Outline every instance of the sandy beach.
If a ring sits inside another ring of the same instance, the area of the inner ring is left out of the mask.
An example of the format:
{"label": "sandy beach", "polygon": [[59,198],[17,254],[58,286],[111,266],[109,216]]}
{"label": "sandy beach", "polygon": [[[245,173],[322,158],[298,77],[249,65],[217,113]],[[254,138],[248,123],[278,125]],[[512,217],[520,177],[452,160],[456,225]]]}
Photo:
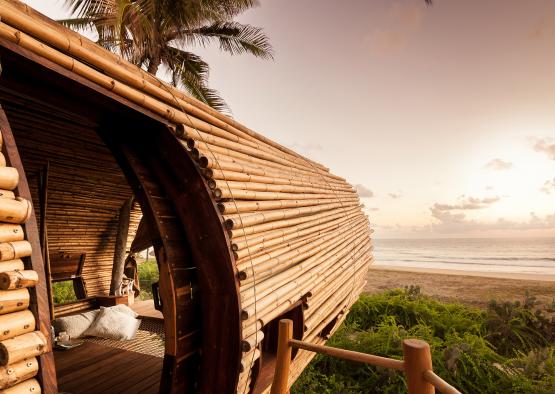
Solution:
{"label": "sandy beach", "polygon": [[405,286],[416,285],[420,286],[423,293],[443,301],[457,301],[478,306],[486,306],[491,299],[508,300],[522,300],[527,290],[544,305],[555,301],[555,275],[506,274],[498,273],[476,272],[432,269],[405,268],[386,266],[373,266],[368,273],[368,281],[364,291],[370,294],[393,288],[401,288]]}

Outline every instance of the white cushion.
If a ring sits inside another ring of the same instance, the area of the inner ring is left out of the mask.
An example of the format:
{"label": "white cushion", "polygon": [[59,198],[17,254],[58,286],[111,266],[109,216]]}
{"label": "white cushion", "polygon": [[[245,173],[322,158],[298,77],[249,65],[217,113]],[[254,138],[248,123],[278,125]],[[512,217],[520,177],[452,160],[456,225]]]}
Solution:
{"label": "white cushion", "polygon": [[87,312],[69,316],[57,318],[51,323],[54,327],[56,334],[58,334],[63,331],[66,331],[71,338],[80,338],[83,334],[90,326],[93,323],[100,311],[98,310],[93,310],[88,312]]}
{"label": "white cushion", "polygon": [[[131,308],[124,304],[119,304],[114,306],[106,308],[106,309],[110,309],[118,311],[129,315],[135,318],[139,316],[136,312],[131,309]],[[103,309],[102,306],[101,309]]]}
{"label": "white cushion", "polygon": [[132,340],[135,336],[141,321],[132,316],[111,307],[112,308],[102,308],[92,324],[83,334],[86,336],[92,336],[116,340]]}

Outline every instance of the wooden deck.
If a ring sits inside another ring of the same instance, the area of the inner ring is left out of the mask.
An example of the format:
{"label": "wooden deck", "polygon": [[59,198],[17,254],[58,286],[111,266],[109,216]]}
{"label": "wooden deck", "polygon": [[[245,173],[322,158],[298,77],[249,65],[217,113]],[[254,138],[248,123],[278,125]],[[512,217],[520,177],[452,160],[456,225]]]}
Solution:
{"label": "wooden deck", "polygon": [[133,303],[130,307],[132,309],[138,314],[139,314],[139,318],[143,317],[163,320],[163,314],[159,311],[154,308],[154,300],[146,300],[142,301],[138,300]]}
{"label": "wooden deck", "polygon": [[56,350],[54,354],[59,392],[69,394],[123,393],[158,393],[161,375],[163,359],[134,352],[117,349],[86,342],[82,346],[66,351]]}

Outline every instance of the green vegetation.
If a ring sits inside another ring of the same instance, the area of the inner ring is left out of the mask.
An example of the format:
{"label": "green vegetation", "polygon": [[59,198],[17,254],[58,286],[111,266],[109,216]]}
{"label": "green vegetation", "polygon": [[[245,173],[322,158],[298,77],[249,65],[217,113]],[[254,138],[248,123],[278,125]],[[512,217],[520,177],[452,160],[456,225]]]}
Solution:
{"label": "green vegetation", "polygon": [[147,300],[153,298],[152,291],[152,284],[158,281],[159,277],[159,273],[157,263],[155,259],[150,259],[145,261],[138,264],[138,271],[140,288],[141,290],[138,298],[141,300]]}
{"label": "green vegetation", "polygon": [[66,303],[77,300],[74,289],[73,285],[73,281],[67,280],[68,281],[54,282],[52,284],[52,293],[54,304],[61,304]]}
{"label": "green vegetation", "polygon": [[[549,310],[540,309],[534,298],[527,295],[524,302],[491,302],[486,310],[479,309],[454,303],[441,303],[421,294],[419,287],[412,287],[401,290],[392,290],[378,295],[362,296],[352,309],[344,324],[326,345],[362,352],[402,359],[402,340],[406,338],[417,338],[425,340],[431,345],[434,369],[436,373],[464,393],[555,393],[555,354],[553,345],[555,338],[555,320],[548,315]],[[292,388],[292,393],[406,393],[406,384],[403,374],[394,371],[341,360],[325,356],[316,356]]]}

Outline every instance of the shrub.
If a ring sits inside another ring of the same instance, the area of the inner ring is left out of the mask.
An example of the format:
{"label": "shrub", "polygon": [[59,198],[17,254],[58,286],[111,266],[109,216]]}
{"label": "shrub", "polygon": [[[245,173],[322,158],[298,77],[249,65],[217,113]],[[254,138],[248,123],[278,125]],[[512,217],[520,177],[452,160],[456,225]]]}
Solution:
{"label": "shrub", "polygon": [[[528,300],[522,305],[513,305],[514,310],[509,314],[497,314],[496,309],[483,310],[455,303],[441,303],[421,294],[419,287],[411,287],[400,290],[393,290],[370,296],[363,295],[353,307],[344,324],[327,343],[332,346],[372,354],[402,359],[402,339],[417,338],[427,341],[431,347],[434,370],[437,374],[464,393],[555,393],[554,352],[552,348],[540,348],[546,343],[537,340],[536,336],[520,335],[523,322],[512,322],[507,326],[506,321],[523,319],[534,324],[535,331],[541,332],[543,338],[549,330],[548,322],[542,312],[533,311],[531,317],[526,311],[533,308]],[[292,393],[406,393],[406,383],[403,374],[394,371],[324,356],[316,356],[292,388]],[[495,327],[503,328],[510,338],[502,342]],[[504,347],[514,349],[511,358],[500,349]],[[510,315],[512,319],[496,319]],[[522,349],[534,349],[529,352]]]}

